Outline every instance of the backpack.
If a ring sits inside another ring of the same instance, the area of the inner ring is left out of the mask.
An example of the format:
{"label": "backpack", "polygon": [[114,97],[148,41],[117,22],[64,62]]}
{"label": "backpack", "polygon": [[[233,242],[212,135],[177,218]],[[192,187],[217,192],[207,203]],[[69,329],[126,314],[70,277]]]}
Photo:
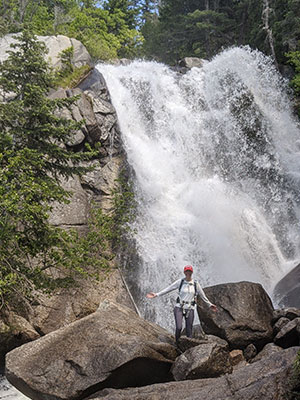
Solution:
{"label": "backpack", "polygon": [[[195,296],[195,301],[196,299],[198,294],[197,291],[197,282],[198,281],[194,280],[194,284]],[[179,286],[178,291],[178,292],[180,295],[180,291],[183,285],[185,278],[182,278],[182,279]],[[177,300],[175,301],[178,303],[180,303],[180,297],[178,296]]]}

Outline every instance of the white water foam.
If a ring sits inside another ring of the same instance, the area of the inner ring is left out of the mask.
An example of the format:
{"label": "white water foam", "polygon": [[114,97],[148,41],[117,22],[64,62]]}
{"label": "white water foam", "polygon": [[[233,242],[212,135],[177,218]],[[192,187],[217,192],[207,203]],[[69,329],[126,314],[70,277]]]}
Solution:
{"label": "white water foam", "polygon": [[[135,189],[138,206],[134,237],[140,262],[136,278],[141,295],[139,305],[145,316],[172,330],[173,324],[171,312],[174,295],[147,301],[144,296],[149,290],[158,291],[180,277],[184,264],[194,264],[195,276],[204,286],[223,282],[248,280],[262,283],[271,295],[273,286],[295,263],[299,256],[299,232],[300,142],[299,127],[294,119],[284,83],[273,67],[271,61],[260,53],[246,48],[234,48],[223,52],[201,69],[195,68],[183,76],[158,63],[137,61],[127,66],[98,65],[98,69],[103,73],[117,111],[128,161],[135,173]],[[27,398],[11,386],[4,377],[0,377],[0,399],[22,400]]]}
{"label": "white water foam", "polygon": [[28,398],[16,389],[9,383],[5,377],[0,375],[0,399],[7,400],[27,400]]}
{"label": "white water foam", "polygon": [[270,294],[274,285],[299,257],[299,181],[300,177],[299,128],[293,115],[285,84],[272,65],[271,61],[261,53],[245,48],[233,48],[223,52],[201,68],[194,68],[185,75],[181,75],[164,65],[154,62],[136,61],[127,66],[98,65],[99,71],[104,75],[118,116],[128,161],[134,172],[135,193],[138,205],[134,237],[140,262],[136,278],[141,295],[139,302],[145,316],[168,328],[173,325],[172,316],[166,317],[165,305],[170,306],[170,296],[147,301],[144,296],[149,290],[158,291],[180,277],[185,264],[194,264],[196,277],[205,286],[219,283],[246,280],[260,282]]}

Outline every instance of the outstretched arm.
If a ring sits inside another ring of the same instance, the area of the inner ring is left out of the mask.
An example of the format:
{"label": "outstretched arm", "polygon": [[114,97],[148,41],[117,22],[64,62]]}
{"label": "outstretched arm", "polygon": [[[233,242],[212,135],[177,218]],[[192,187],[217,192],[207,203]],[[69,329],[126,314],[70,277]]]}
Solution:
{"label": "outstretched arm", "polygon": [[151,292],[147,294],[147,298],[152,298],[156,297],[161,296],[174,290],[178,289],[181,281],[181,279],[180,279],[176,281],[169,286],[157,293]]}
{"label": "outstretched arm", "polygon": [[198,282],[197,283],[197,292],[198,294],[205,303],[215,312],[217,311],[217,309],[216,305],[215,305],[209,301],[202,288]]}

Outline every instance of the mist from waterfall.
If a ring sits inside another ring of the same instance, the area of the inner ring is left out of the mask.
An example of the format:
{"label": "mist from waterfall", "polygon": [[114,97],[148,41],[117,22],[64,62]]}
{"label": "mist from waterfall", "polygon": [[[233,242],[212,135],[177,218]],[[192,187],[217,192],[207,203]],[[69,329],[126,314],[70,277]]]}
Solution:
{"label": "mist from waterfall", "polygon": [[269,58],[246,47],[226,50],[200,68],[194,68],[185,74],[181,74],[164,65],[154,62],[136,61],[126,66],[97,65],[106,80],[118,116],[128,162],[133,172],[135,194],[138,206],[132,233],[139,262],[137,267],[129,264],[127,268],[134,268],[139,304],[144,316],[166,327],[173,326],[173,317],[170,311],[176,294],[150,300],[144,297],[148,291],[158,291],[182,276],[183,265],[190,264],[194,266],[194,277],[204,286],[225,282],[248,280],[261,283],[270,294],[275,284],[294,264],[299,257],[300,131],[292,112],[285,83],[275,70]]}

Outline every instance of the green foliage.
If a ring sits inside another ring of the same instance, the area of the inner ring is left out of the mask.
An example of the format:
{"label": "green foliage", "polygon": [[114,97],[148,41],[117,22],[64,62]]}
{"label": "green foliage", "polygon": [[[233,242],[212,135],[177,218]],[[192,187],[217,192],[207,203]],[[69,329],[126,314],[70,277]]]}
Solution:
{"label": "green foliage", "polygon": [[88,73],[91,69],[90,65],[85,65],[78,67],[73,67],[72,61],[74,54],[74,50],[73,46],[72,46],[60,52],[61,68],[55,72],[55,78],[54,82],[55,86],[65,88],[72,88],[76,87],[79,83]]}
{"label": "green foliage", "polygon": [[[224,47],[235,45],[249,45],[253,48],[257,48],[267,54],[272,54],[269,36],[270,31],[273,38],[277,62],[282,63],[286,62],[284,54],[289,51],[296,51],[300,38],[300,0],[268,0],[268,6],[260,0],[223,0],[219,1],[213,0],[162,0],[158,19],[155,14],[150,18],[148,14],[142,30],[145,40],[143,48],[146,57],[153,57],[166,62],[173,63],[186,56],[195,56],[209,58],[213,56]],[[266,16],[268,16],[269,33],[266,27]]]}
{"label": "green foliage", "polygon": [[[120,177],[117,181],[117,188],[112,191],[112,208],[109,214],[105,214],[96,204],[92,205],[91,215],[87,232],[83,235],[79,235],[77,231],[69,232],[72,237],[72,243],[69,247],[68,257],[68,261],[81,272],[99,278],[105,271],[109,271],[112,265],[116,254],[121,251],[126,244],[126,236],[130,228],[129,223],[133,221],[135,217],[136,207],[132,186],[125,175],[121,172]],[[81,269],[83,264],[86,269]]]}
{"label": "green foliage", "polygon": [[87,75],[91,70],[91,67],[88,65],[82,65],[84,66],[74,68],[74,70],[67,75],[63,76],[58,76],[56,80],[55,79],[55,84],[57,87],[66,88],[73,88],[77,86]]}
{"label": "green foliage", "polygon": [[300,51],[296,51],[294,52],[290,52],[286,54],[289,63],[293,66],[295,70],[295,74],[290,83],[293,88],[296,95],[298,96],[295,101],[295,107],[297,112],[300,118],[300,102],[299,98],[300,94]]}
{"label": "green foliage", "polygon": [[135,7],[134,3],[128,0],[87,1],[67,0],[53,1],[42,0],[38,2],[34,0],[0,0],[0,34],[21,31],[26,24],[35,34],[42,35],[63,34],[80,40],[87,48],[93,58],[98,59],[106,60],[120,56],[133,57],[137,55],[143,39],[136,29],[137,23],[137,16],[139,7]]}
{"label": "green foliage", "polygon": [[74,55],[74,49],[72,45],[71,47],[67,48],[60,53],[60,57],[62,65],[62,66],[59,72],[61,76],[66,76],[70,74],[74,71],[74,67],[72,63],[72,59]]}
{"label": "green foliage", "polygon": [[[45,47],[26,29],[13,47],[16,51],[10,51],[8,59],[0,64],[0,88],[4,97],[13,94],[13,99],[0,103],[0,216],[0,292],[2,303],[8,304],[15,296],[30,296],[33,291],[37,289],[48,291],[56,287],[70,283],[75,272],[67,257],[69,242],[68,233],[49,224],[48,217],[54,202],[67,203],[71,195],[60,186],[60,179],[84,173],[89,169],[80,166],[81,161],[89,159],[96,154],[92,151],[77,153],[69,152],[64,145],[79,127],[79,123],[58,116],[58,111],[73,104],[76,98],[57,99],[51,100],[46,96],[53,80],[53,75],[44,59]],[[61,269],[65,270],[62,275]]]}
{"label": "green foliage", "polygon": [[296,74],[295,75],[291,82],[292,85],[298,95],[300,95],[300,51],[296,51],[294,52],[290,52],[286,54],[287,58],[289,63],[294,66]]}

